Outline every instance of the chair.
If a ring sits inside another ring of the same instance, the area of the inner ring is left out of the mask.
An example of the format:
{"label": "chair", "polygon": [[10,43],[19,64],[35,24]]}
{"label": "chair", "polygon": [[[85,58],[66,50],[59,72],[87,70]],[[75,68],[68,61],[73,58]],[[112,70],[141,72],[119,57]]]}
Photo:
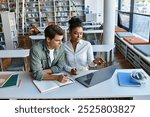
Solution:
{"label": "chair", "polygon": [[0,50],[4,50],[4,48],[1,44],[0,46]]}
{"label": "chair", "polygon": [[8,66],[7,71],[24,71],[24,59],[22,58],[12,58],[11,60],[11,64]]}
{"label": "chair", "polygon": [[[11,61],[10,65],[7,67],[7,71],[24,71],[25,70],[24,67],[25,63],[24,62],[24,58],[12,58]],[[19,49],[23,49],[21,48],[16,48]]]}

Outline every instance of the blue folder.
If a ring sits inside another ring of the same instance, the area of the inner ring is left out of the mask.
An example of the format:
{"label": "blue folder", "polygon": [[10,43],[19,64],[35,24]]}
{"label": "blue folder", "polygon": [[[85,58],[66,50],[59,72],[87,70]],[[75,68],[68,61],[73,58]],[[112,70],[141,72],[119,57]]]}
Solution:
{"label": "blue folder", "polygon": [[122,86],[126,86],[137,87],[141,86],[141,84],[137,82],[132,80],[130,76],[130,73],[119,72],[117,73],[118,81],[119,85]]}

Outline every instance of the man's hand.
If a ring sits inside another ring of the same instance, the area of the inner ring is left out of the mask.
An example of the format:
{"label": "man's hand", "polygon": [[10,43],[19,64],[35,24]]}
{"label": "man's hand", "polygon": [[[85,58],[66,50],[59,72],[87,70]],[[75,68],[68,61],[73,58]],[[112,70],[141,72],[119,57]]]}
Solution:
{"label": "man's hand", "polygon": [[62,75],[58,75],[58,78],[56,80],[62,83],[68,82],[67,81],[71,78],[67,75],[63,74]]}
{"label": "man's hand", "polygon": [[43,70],[44,72],[49,73],[50,73],[51,75],[52,71],[51,69],[47,69]]}

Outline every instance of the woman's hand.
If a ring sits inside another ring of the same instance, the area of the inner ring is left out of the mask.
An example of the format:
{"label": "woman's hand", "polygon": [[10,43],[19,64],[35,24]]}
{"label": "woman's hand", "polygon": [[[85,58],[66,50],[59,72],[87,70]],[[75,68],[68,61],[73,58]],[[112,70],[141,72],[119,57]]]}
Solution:
{"label": "woman's hand", "polygon": [[99,65],[104,64],[106,62],[101,58],[96,58],[97,59],[93,60],[93,63]]}
{"label": "woman's hand", "polygon": [[78,69],[75,68],[71,69],[71,75],[77,75],[77,70]]}

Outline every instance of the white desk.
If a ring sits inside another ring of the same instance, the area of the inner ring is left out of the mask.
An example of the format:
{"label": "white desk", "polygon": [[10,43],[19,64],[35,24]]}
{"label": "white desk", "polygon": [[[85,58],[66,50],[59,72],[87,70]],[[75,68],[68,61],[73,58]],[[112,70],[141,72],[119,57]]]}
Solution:
{"label": "white desk", "polygon": [[43,35],[32,35],[28,37],[31,39],[32,46],[36,41],[43,40],[45,39],[45,36]]}
{"label": "white desk", "polygon": [[87,29],[100,28],[101,25],[83,25],[83,28]]}
{"label": "white desk", "polygon": [[97,33],[100,34],[100,42],[102,40],[103,32],[103,30],[84,30],[83,33],[86,34],[94,34],[94,37],[98,43],[98,40],[96,35]]}
{"label": "white desk", "polygon": [[83,33],[87,34],[98,33],[103,33],[103,30],[84,30]]}
{"label": "white desk", "polygon": [[[68,27],[66,26],[60,26],[64,31],[64,38],[66,42],[67,40],[67,33]],[[43,34],[44,34],[44,31],[46,27],[37,27],[38,30]],[[45,37],[44,36],[44,38],[45,38]]]}
{"label": "white desk", "polygon": [[105,53],[105,58],[106,62],[112,62],[114,58],[113,55],[113,51],[115,47],[115,45],[113,44],[109,45],[92,45],[93,48],[93,52],[105,52],[106,54]]}
{"label": "white desk", "polygon": [[[96,39],[98,43],[98,40],[96,36],[96,33],[99,33],[100,35],[100,41],[102,38],[103,30],[84,30],[83,33],[86,34],[94,34],[94,36]],[[33,44],[37,41],[42,40],[46,39],[45,38],[44,34],[40,35],[32,35],[28,37],[31,39],[32,44]],[[65,32],[64,37],[66,43],[67,40],[67,28],[64,28]],[[39,29],[41,31],[45,28],[42,28],[41,26],[41,30]]]}
{"label": "white desk", "polygon": [[0,57],[1,69],[3,72],[3,66],[2,59],[5,58],[24,58],[25,66],[25,70],[27,70],[27,65],[25,64],[29,62],[27,62],[27,58],[29,55],[29,49],[21,49],[19,50],[0,50]]}
{"label": "white desk", "polygon": [[[46,39],[45,38],[45,36],[43,35],[32,35],[28,37],[31,39],[32,45],[36,42],[42,40]],[[65,40],[66,41],[67,41],[66,37]]]}
{"label": "white desk", "polygon": [[[76,81],[75,82],[75,83],[59,88],[43,93],[40,93],[36,87],[33,83],[31,77],[30,78],[30,73],[26,72],[18,72],[19,74],[19,76],[22,80],[22,84],[20,88],[16,87],[14,87],[0,88],[0,98],[2,99],[6,98],[15,99],[22,99],[20,98],[27,99],[54,99],[73,98],[101,98],[124,97],[134,97],[132,98],[141,97],[146,97],[144,98],[150,97],[150,93],[149,89],[150,85],[150,77],[141,69],[139,69],[139,71],[143,71],[147,78],[148,78],[146,83],[147,84],[140,87],[122,87],[118,85],[117,73],[118,71],[122,71],[131,73],[134,70],[138,70],[136,69],[120,69],[115,71],[111,79],[108,80],[98,84],[89,88],[87,88],[81,84]],[[0,74],[6,73],[10,73],[8,72],[0,72]],[[86,74],[85,72],[83,73],[81,73],[81,75]],[[87,71],[90,72],[94,72],[92,71]]]}

